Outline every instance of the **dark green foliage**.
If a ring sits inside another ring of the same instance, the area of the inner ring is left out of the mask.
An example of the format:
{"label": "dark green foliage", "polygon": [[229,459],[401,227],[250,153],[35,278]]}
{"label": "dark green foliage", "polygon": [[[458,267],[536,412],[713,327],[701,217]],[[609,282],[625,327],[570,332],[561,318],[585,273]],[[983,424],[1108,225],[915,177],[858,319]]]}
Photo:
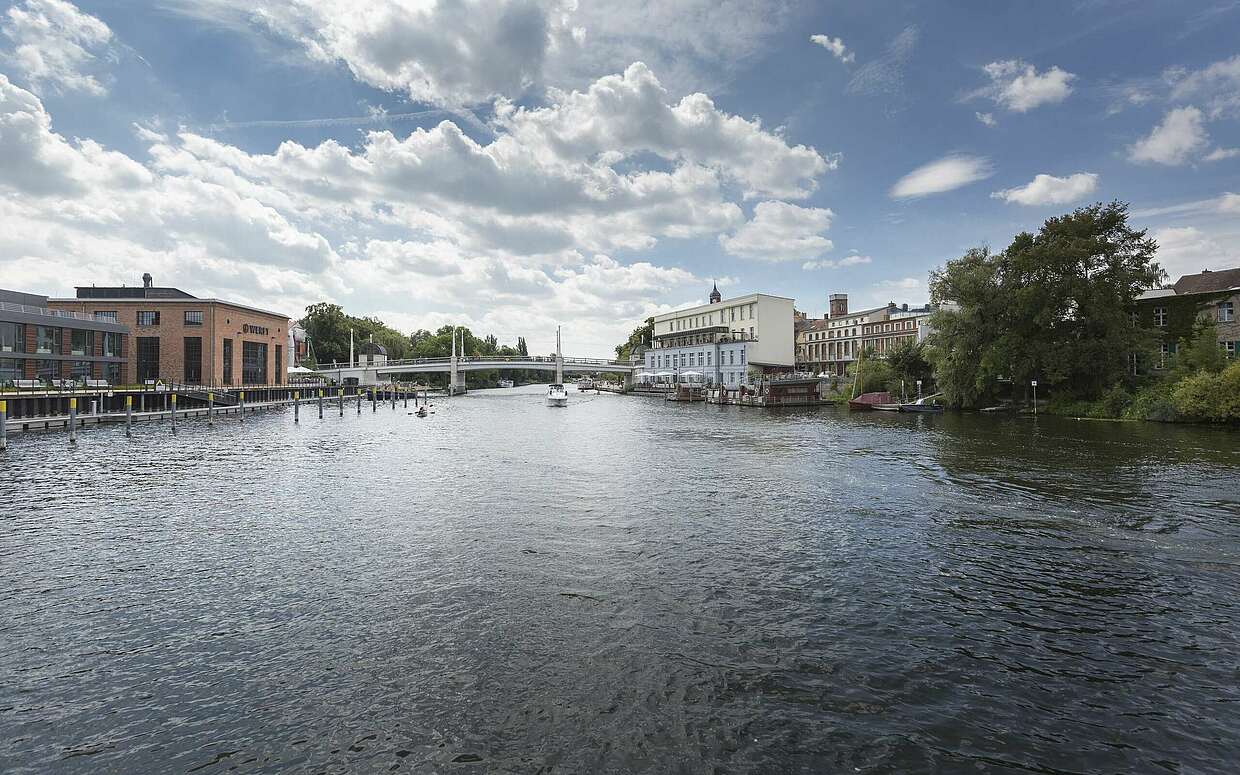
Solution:
{"label": "dark green foliage", "polygon": [[616,346],[615,350],[618,360],[628,360],[635,349],[642,345],[650,346],[654,328],[654,320],[651,316],[645,320],[644,324],[634,329],[627,341]]}
{"label": "dark green foliage", "polygon": [[1040,386],[1068,399],[1097,399],[1111,386],[1123,382],[1131,370],[1130,353],[1148,351],[1155,340],[1154,332],[1134,323],[1129,312],[1138,294],[1157,284],[1164,274],[1154,260],[1157,244],[1127,226],[1127,205],[1115,202],[1082,208],[1070,214],[1047,220],[1037,234],[1020,233],[1003,253],[991,254],[985,247],[972,250],[931,274],[931,296],[934,303],[951,305],[935,313],[930,351],[939,385],[950,405],[974,407],[994,397],[1002,377],[1021,387],[1038,378]]}

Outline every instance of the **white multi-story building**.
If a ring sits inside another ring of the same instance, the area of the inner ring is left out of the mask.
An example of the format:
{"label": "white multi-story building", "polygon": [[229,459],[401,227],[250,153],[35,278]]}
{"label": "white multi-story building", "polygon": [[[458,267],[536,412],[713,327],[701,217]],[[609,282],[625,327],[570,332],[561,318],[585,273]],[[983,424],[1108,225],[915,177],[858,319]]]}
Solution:
{"label": "white multi-story building", "polygon": [[698,372],[707,384],[735,387],[754,384],[766,373],[791,369],[794,365],[793,299],[757,293],[724,300],[715,286],[706,304],[654,317],[653,345],[645,354],[646,373],[680,376],[688,372]]}

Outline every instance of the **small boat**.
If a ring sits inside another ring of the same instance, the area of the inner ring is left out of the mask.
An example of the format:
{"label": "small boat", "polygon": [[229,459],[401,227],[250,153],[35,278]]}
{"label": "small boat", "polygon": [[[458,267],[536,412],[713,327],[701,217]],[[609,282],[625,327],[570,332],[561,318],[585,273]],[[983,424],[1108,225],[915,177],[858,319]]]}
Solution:
{"label": "small boat", "polygon": [[900,404],[898,408],[900,412],[934,413],[943,412],[944,408],[941,404],[929,403],[938,398],[942,394],[934,394],[909,403]]}
{"label": "small boat", "polygon": [[551,384],[549,387],[546,402],[549,407],[566,407],[568,403],[568,394],[563,384]]}
{"label": "small boat", "polygon": [[423,418],[427,416],[428,412],[426,406],[421,406],[414,414],[418,417]]}
{"label": "small boat", "polygon": [[877,391],[873,392],[863,393],[848,401],[848,406],[852,409],[870,410],[878,408],[881,406],[896,406],[898,411],[898,404],[892,401],[890,394],[886,391]]}
{"label": "small boat", "polygon": [[585,377],[586,378],[579,379],[576,384],[579,391],[585,391],[592,390],[596,388],[595,384],[591,378]]}
{"label": "small boat", "polygon": [[500,379],[497,383],[497,388],[511,388],[515,386],[513,380],[507,379]]}

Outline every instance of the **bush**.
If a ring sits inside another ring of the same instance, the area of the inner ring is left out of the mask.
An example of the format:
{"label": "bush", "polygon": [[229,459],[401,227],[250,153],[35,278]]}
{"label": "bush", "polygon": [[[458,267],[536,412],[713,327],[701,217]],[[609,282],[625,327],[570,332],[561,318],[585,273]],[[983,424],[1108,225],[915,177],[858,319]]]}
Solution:
{"label": "bush", "polygon": [[1174,422],[1178,420],[1179,416],[1171,399],[1171,384],[1164,382],[1159,382],[1138,390],[1122,414],[1125,419],[1165,422]]}
{"label": "bush", "polygon": [[1107,392],[1101,400],[1094,406],[1100,416],[1108,418],[1121,418],[1134,399],[1122,386],[1116,385]]}
{"label": "bush", "polygon": [[1206,421],[1240,423],[1240,361],[1236,361],[1216,375],[1203,371],[1183,379],[1176,384],[1171,393],[1172,404],[1180,416],[1193,421]]}

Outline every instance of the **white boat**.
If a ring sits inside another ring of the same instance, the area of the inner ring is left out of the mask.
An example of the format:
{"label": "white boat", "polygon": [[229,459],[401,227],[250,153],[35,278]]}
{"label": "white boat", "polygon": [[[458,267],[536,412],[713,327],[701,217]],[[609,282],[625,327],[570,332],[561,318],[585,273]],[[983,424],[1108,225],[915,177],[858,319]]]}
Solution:
{"label": "white boat", "polygon": [[588,377],[583,377],[577,381],[577,390],[581,391],[595,390],[596,386],[593,380]]}
{"label": "white boat", "polygon": [[497,385],[498,388],[510,388],[514,387],[514,382],[509,379],[499,379]]}
{"label": "white boat", "polygon": [[546,400],[548,406],[555,407],[566,407],[568,403],[568,394],[563,384],[550,384]]}

